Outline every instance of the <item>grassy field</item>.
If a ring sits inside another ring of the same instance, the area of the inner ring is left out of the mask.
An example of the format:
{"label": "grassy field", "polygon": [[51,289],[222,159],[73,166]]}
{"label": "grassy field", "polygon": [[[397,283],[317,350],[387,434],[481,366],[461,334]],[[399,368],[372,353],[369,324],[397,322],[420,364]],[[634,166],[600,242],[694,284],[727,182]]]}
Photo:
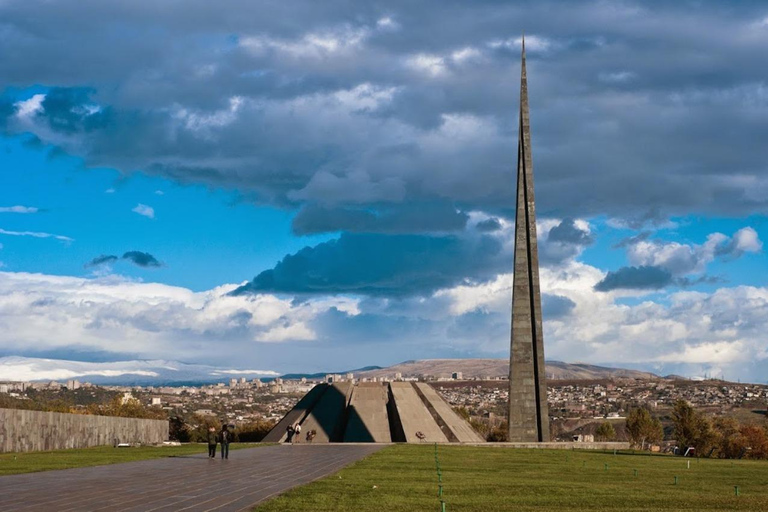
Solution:
{"label": "grassy field", "polygon": [[[727,510],[768,511],[768,461],[695,460],[663,455],[598,453],[585,451],[531,450],[489,447],[439,446],[438,451],[447,512],[525,511],[677,511]],[[301,511],[395,512],[440,511],[434,447],[425,445],[397,445],[383,450],[329,477],[291,491],[257,508],[258,512]],[[734,486],[739,486],[740,495],[736,497]]]}
{"label": "grassy field", "polygon": [[[0,476],[5,475],[89,466],[111,464],[141,460],[187,455],[207,452],[207,444],[186,444],[181,446],[123,448],[115,448],[110,446],[82,449],[64,450],[44,452],[14,453],[0,454]],[[230,446],[230,450],[259,446],[259,444],[241,443],[235,443]]]}

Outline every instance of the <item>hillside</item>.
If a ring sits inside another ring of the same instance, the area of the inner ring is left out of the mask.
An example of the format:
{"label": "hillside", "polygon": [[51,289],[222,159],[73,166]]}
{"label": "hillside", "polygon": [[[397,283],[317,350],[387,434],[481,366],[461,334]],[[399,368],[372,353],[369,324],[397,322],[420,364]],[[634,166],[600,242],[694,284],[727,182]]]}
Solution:
{"label": "hillside", "polygon": [[[373,370],[354,372],[357,378],[391,377],[396,373],[401,373],[403,377],[429,376],[450,378],[453,372],[461,372],[464,378],[487,377],[491,378],[508,376],[509,368],[507,359],[430,359],[429,360],[407,361],[390,367]],[[556,361],[547,361],[546,366],[546,375],[548,379],[559,380],[604,379],[613,378],[655,379],[657,375],[647,372],[577,363],[567,363]]]}

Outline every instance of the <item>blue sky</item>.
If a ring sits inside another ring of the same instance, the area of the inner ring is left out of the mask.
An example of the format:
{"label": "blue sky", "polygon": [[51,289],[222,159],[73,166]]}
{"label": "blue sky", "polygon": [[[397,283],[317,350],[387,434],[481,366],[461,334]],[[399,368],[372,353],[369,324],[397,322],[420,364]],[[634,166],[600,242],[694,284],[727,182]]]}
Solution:
{"label": "blue sky", "polygon": [[[298,237],[291,234],[291,211],[257,206],[242,200],[237,191],[207,188],[203,185],[181,184],[170,180],[138,173],[127,176],[108,168],[85,168],[82,159],[68,155],[52,156],[53,148],[29,145],[30,136],[20,135],[2,138],[4,172],[0,176],[0,203],[5,206],[30,205],[41,210],[34,214],[2,213],[2,229],[19,232],[43,232],[72,238],[72,242],[26,236],[4,237],[4,269],[10,271],[40,272],[59,275],[90,276],[96,269],[86,266],[94,257],[103,254],[121,254],[136,250],[153,254],[164,265],[160,267],[148,269],[125,263],[116,265],[116,270],[127,276],[183,286],[199,292],[224,283],[241,281],[250,274],[273,265],[287,253],[329,238],[323,235]],[[136,213],[134,209],[141,203],[153,209],[152,217]],[[226,260],[226,265],[214,264]]]}
{"label": "blue sky", "polygon": [[694,375],[739,373],[764,382],[768,361],[768,259],[763,245],[768,236],[768,75],[759,63],[768,49],[768,9],[758,2],[636,3],[506,2],[391,4],[329,2],[289,8],[277,2],[169,1],[162,9],[152,3],[82,2],[66,5],[9,0],[0,9],[0,225],[0,354],[86,360],[167,359],[286,371],[318,371],[438,357],[507,357],[521,32],[526,33],[547,357]]}

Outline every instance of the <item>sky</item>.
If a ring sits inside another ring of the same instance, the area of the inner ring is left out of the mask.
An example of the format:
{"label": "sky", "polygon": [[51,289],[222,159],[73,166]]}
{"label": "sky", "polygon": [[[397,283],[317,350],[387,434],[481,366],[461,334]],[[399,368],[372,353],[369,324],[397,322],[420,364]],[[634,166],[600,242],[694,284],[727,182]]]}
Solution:
{"label": "sky", "polygon": [[519,2],[177,1],[153,2],[0,0],[0,349],[0,355],[96,362],[155,359],[282,372],[336,371],[427,358],[508,357],[521,38],[525,32],[547,359],[765,382],[768,371],[768,91],[768,8],[763,1],[607,2]]}

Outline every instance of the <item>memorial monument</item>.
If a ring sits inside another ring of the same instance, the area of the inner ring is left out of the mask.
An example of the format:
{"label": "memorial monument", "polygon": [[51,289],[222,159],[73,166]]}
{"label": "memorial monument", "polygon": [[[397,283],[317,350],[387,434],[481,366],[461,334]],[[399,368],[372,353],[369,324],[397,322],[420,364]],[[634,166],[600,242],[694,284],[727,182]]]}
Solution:
{"label": "memorial monument", "polygon": [[550,440],[542,324],[533,175],[526,66],[524,38],[522,43],[518,154],[514,262],[509,390],[508,440],[512,442],[545,442]]}
{"label": "memorial monument", "polygon": [[297,443],[361,442],[450,443],[481,443],[485,441],[465,419],[458,415],[444,399],[428,383],[399,381],[387,382],[356,382],[350,381],[318,384],[303,397],[264,438],[262,442],[286,442],[287,426],[301,424],[301,436],[292,440]]}

